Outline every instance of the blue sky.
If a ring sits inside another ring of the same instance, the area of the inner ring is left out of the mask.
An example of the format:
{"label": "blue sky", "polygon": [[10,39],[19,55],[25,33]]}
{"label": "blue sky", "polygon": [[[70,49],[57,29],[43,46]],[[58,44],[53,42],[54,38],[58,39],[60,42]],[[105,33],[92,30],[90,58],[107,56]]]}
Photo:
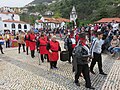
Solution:
{"label": "blue sky", "polygon": [[13,7],[22,7],[31,2],[32,1],[34,0],[0,0],[0,7],[6,6]]}

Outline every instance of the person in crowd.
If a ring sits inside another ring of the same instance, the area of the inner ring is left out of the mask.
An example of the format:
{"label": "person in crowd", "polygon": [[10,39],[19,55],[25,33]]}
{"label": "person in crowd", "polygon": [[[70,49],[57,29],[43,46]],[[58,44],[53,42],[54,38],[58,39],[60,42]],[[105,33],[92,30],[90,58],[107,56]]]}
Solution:
{"label": "person in crowd", "polygon": [[114,55],[118,53],[117,61],[118,60],[120,60],[120,45],[117,47],[113,48],[113,52],[112,55]]}
{"label": "person in crowd", "polygon": [[28,56],[29,44],[29,39],[30,31],[28,31],[25,36],[26,49],[26,53]]}
{"label": "person in crowd", "polygon": [[45,37],[44,33],[41,33],[41,38],[40,36],[38,43],[39,41],[39,46],[38,44],[39,48],[39,51],[41,55],[41,59],[43,63],[44,61],[44,55],[48,56],[47,57],[47,62],[49,62],[48,51],[46,47],[48,42],[48,40],[46,36]]}
{"label": "person in crowd", "polygon": [[119,28],[119,23],[118,25],[117,21],[113,20],[111,24],[113,28],[114,35],[116,35]]}
{"label": "person in crowd", "polygon": [[53,68],[57,69],[57,62],[59,58],[59,51],[61,51],[61,48],[59,43],[56,39],[56,36],[52,36],[51,40],[47,45],[47,49],[49,52],[48,56],[49,54],[50,65],[50,69],[55,69]]}
{"label": "person in crowd", "polygon": [[51,36],[50,31],[48,35],[49,36],[47,36],[49,40],[51,40]]}
{"label": "person in crowd", "polygon": [[74,37],[74,32],[72,31],[70,31],[70,35],[67,36],[64,41],[65,41],[65,43],[64,48],[69,51],[69,60],[68,60],[71,65],[71,62],[72,52],[74,48],[76,45],[76,41]]}
{"label": "person in crowd", "polygon": [[109,53],[112,53],[113,48],[118,47],[120,42],[116,35],[114,35],[112,40],[111,43],[110,47],[107,49],[111,52]]}
{"label": "person in crowd", "polygon": [[76,42],[76,45],[79,40],[79,33],[78,32],[75,36]]}
{"label": "person in crowd", "polygon": [[62,34],[63,33],[59,32],[60,39],[62,40]]}
{"label": "person in crowd", "polygon": [[76,46],[73,51],[73,66],[75,70],[75,81],[74,81],[77,86],[80,86],[80,84],[78,80],[80,76],[81,72],[83,74],[85,81],[85,87],[91,89],[95,89],[95,88],[91,86],[91,82],[89,73],[89,69],[88,62],[89,64],[90,53],[89,49],[86,44],[85,33],[81,33],[80,35],[80,39],[78,44]]}
{"label": "person in crowd", "polygon": [[35,57],[35,53],[36,43],[36,38],[33,30],[29,31],[31,32],[29,36],[29,44],[31,53],[31,57],[34,58]]}
{"label": "person in crowd", "polygon": [[103,75],[108,75],[104,73],[102,67],[102,56],[101,55],[103,42],[102,37],[103,39],[103,33],[101,32],[97,32],[97,37],[93,40],[90,51],[92,56],[92,61],[90,67],[90,72],[93,74],[95,74],[94,70],[93,72],[94,65],[95,67],[96,62],[98,62],[99,73]]}
{"label": "person in crowd", "polygon": [[118,46],[114,47],[112,50],[112,55],[113,57],[116,53],[118,55],[117,60],[120,60],[120,34],[117,39],[118,39],[119,43]]}
{"label": "person in crowd", "polygon": [[8,31],[5,35],[5,38],[4,38],[6,42],[6,48],[10,48],[10,35]]}
{"label": "person in crowd", "polygon": [[23,47],[23,52],[25,52],[25,43],[24,39],[25,37],[24,32],[21,31],[19,35],[18,36],[18,53],[20,53],[21,44]]}

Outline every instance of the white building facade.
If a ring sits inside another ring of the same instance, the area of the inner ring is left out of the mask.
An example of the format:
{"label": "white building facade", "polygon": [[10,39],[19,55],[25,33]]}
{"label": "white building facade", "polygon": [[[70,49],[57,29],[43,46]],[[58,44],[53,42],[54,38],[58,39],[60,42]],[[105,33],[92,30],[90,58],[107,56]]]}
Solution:
{"label": "white building facade", "polygon": [[20,21],[20,16],[17,14],[10,12],[0,12],[0,16],[2,20],[15,20]]}
{"label": "white building facade", "polygon": [[0,32],[5,33],[7,31],[17,33],[19,31],[26,31],[30,30],[30,24],[26,23],[22,21],[20,21],[20,16],[17,14],[9,12],[1,12],[0,15],[0,28],[1,26]]}
{"label": "white building facade", "polygon": [[56,28],[61,28],[66,27],[66,22],[70,22],[70,20],[69,19],[61,18],[56,18],[58,19],[53,18],[43,17],[39,20],[36,20],[35,27],[35,28],[42,29],[43,28],[52,29],[52,30]]}

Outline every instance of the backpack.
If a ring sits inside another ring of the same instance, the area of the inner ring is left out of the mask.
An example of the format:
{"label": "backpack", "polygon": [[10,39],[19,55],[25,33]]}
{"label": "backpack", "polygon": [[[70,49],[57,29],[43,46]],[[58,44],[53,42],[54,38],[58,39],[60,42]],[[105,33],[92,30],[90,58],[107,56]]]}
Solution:
{"label": "backpack", "polygon": [[75,48],[74,48],[72,53],[74,58],[78,58],[83,61],[87,61],[89,56],[91,55],[88,55],[88,53],[82,45],[78,42]]}
{"label": "backpack", "polygon": [[73,52],[72,53],[74,57],[81,58],[82,54],[81,56],[82,52],[81,54],[82,50],[82,46],[83,45],[79,44],[79,41],[73,50]]}

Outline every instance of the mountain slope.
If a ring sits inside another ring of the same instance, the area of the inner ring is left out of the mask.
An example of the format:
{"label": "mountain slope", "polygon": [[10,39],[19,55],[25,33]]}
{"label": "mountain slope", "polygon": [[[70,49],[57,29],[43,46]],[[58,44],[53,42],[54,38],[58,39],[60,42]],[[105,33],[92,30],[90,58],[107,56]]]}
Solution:
{"label": "mountain slope", "polygon": [[[77,15],[78,13],[78,18],[82,20],[86,20],[95,21],[101,19],[99,18],[108,17],[120,17],[120,0],[56,0],[59,1],[59,2],[54,3],[47,6],[48,5],[41,5],[41,4],[34,7],[29,8],[29,11],[32,12],[37,12],[44,13],[46,11],[50,10],[56,13],[57,11],[57,13],[61,13],[61,16],[65,18],[69,18],[70,13],[74,4],[75,8],[76,6]],[[38,4],[42,2],[50,2],[54,0],[36,0],[31,3],[36,3]]]}
{"label": "mountain slope", "polygon": [[33,0],[35,1],[31,2],[31,4],[37,4],[45,2],[51,3],[53,0]]}

